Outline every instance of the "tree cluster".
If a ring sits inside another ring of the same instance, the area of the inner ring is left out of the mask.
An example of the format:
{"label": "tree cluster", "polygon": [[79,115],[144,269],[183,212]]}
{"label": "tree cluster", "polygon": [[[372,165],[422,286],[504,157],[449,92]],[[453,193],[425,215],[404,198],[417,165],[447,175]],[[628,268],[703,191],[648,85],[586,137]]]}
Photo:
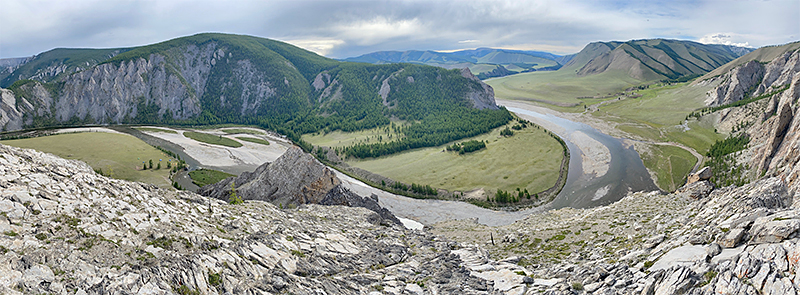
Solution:
{"label": "tree cluster", "polygon": [[455,143],[452,145],[446,147],[446,151],[452,151],[457,152],[460,154],[470,153],[476,151],[486,148],[486,144],[484,141],[470,140],[460,143]]}

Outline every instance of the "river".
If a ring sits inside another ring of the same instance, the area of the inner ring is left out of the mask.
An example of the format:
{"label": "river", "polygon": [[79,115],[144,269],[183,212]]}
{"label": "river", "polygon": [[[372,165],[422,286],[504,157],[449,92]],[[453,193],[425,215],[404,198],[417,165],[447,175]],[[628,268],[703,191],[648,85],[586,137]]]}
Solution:
{"label": "river", "polygon": [[[473,218],[479,223],[491,226],[505,225],[524,218],[530,214],[567,207],[586,208],[609,204],[622,198],[629,192],[658,190],[650,177],[639,156],[632,146],[626,146],[621,140],[605,134],[585,124],[572,121],[550,114],[542,113],[541,109],[527,104],[509,101],[498,101],[520,117],[538,124],[555,133],[567,142],[570,152],[570,159],[568,176],[564,187],[552,203],[540,207],[517,211],[497,211],[479,207],[464,202],[436,200],[421,200],[396,195],[368,186],[357,180],[336,172],[346,187],[363,196],[375,194],[379,197],[380,204],[399,217],[414,220],[428,225],[447,220]],[[178,154],[193,168],[204,167],[179,145],[160,138],[148,135],[128,127],[127,130],[119,130],[136,136],[148,143],[161,146]],[[241,172],[255,170],[255,165],[240,165],[240,167],[207,167],[239,175]],[[176,179],[182,186],[196,189],[185,173],[180,173]]]}

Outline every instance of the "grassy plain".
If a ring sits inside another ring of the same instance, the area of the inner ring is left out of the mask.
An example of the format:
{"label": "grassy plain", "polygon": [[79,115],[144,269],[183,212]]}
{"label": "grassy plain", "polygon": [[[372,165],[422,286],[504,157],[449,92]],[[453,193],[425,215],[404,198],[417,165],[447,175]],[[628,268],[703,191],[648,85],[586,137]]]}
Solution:
{"label": "grassy plain", "polygon": [[563,153],[562,145],[542,130],[532,126],[519,131],[510,137],[500,136],[500,131],[507,126],[502,126],[486,134],[458,141],[479,140],[488,141],[485,149],[476,152],[460,155],[455,152],[445,152],[445,146],[418,149],[376,159],[362,160],[349,160],[347,164],[405,183],[427,184],[437,188],[464,192],[476,189],[482,189],[491,195],[498,189],[509,191],[517,189],[526,189],[532,193],[542,192],[554,185],[558,177]]}
{"label": "grassy plain", "polygon": [[151,127],[137,127],[133,128],[143,132],[159,132],[164,133],[177,134],[177,131]]}
{"label": "grassy plain", "polygon": [[[306,134],[302,135],[302,139],[316,146],[339,147],[350,146],[359,143],[366,143],[364,144],[382,142],[389,142],[394,141],[403,136],[402,134],[397,132],[391,126],[379,127],[365,130],[350,132],[335,131],[327,133],[322,132]],[[403,122],[394,122],[395,126],[403,126]]]}
{"label": "grassy plain", "polygon": [[629,77],[624,72],[609,72],[593,75],[578,77],[575,72],[567,70],[535,72],[517,74],[495,79],[487,80],[486,83],[493,87],[497,98],[527,101],[562,111],[579,112],[584,110],[582,105],[593,104],[606,99],[577,99],[581,97],[606,96],[635,85],[639,85],[642,81]]}
{"label": "grassy plain", "polygon": [[270,143],[266,140],[261,139],[257,138],[247,137],[235,137],[239,140],[255,143],[265,145],[270,145]]}
{"label": "grassy plain", "polygon": [[211,144],[226,146],[236,148],[243,146],[242,144],[234,140],[224,137],[216,135],[205,133],[187,131],[183,133],[184,136],[200,142]]}
{"label": "grassy plain", "polygon": [[656,184],[664,190],[673,191],[680,187],[685,182],[685,178],[693,167],[696,162],[696,158],[689,152],[681,148],[672,146],[658,145],[650,145],[651,151],[640,153],[645,166],[656,174]]}
{"label": "grassy plain", "polygon": [[156,164],[160,158],[164,160],[170,159],[167,155],[136,138],[126,134],[121,134],[98,132],[64,134],[24,139],[0,141],[0,143],[12,146],[35,149],[44,152],[50,153],[68,159],[75,159],[83,161],[90,165],[93,169],[102,169],[103,173],[114,178],[155,184],[161,187],[170,187],[171,183],[169,179],[169,169],[164,168],[159,170],[152,169],[142,170],[142,162],[152,159]]}
{"label": "grassy plain", "polygon": [[238,128],[234,128],[232,129],[224,129],[220,130],[228,134],[246,134],[261,135],[265,134],[263,132],[251,129]]}
{"label": "grassy plain", "polygon": [[639,98],[629,98],[617,101],[612,101],[599,107],[598,111],[592,113],[593,116],[609,121],[622,123],[618,129],[653,141],[666,142],[677,142],[694,149],[703,155],[716,140],[724,138],[724,134],[718,134],[714,132],[713,122],[707,119],[698,121],[693,119],[688,121],[688,124],[682,126],[687,115],[693,111],[704,106],[705,93],[714,87],[714,85],[691,85],[687,83],[668,85],[654,84],[649,88],[636,92],[643,96]]}
{"label": "grassy plain", "polygon": [[235,175],[216,170],[208,169],[202,168],[204,169],[199,169],[189,172],[189,175],[195,185],[202,187],[209,184],[213,184],[218,182],[222,180]]}

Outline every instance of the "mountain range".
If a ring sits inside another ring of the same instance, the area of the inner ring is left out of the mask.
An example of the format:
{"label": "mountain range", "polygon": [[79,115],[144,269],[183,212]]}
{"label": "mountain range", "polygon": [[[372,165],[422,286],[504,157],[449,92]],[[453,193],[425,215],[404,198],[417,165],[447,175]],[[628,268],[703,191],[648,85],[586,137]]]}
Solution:
{"label": "mountain range", "polygon": [[[352,131],[388,125],[391,119],[414,121],[406,132],[416,132],[425,136],[407,136],[395,144],[394,151],[439,144],[485,132],[510,120],[510,113],[495,106],[492,89],[467,71],[409,64],[374,65],[336,61],[282,42],[249,36],[222,34],[200,34],[140,47],[121,49],[55,49],[36,56],[21,64],[4,78],[3,103],[0,107],[0,130],[8,131],[34,127],[97,124],[210,124],[231,123],[256,125],[283,133],[300,143],[300,134],[326,130]],[[439,123],[443,120],[449,122],[446,126]]]}
{"label": "mountain range", "polygon": [[584,76],[616,71],[622,72],[633,78],[644,81],[668,79],[674,79],[686,76],[698,76],[706,73],[752,51],[754,49],[727,45],[705,44],[682,40],[654,39],[634,40],[624,42],[596,42],[588,44],[565,65],[561,70],[573,70],[580,76]]}
{"label": "mountain range", "polygon": [[541,51],[529,51],[486,48],[476,48],[478,49],[463,50],[451,52],[425,51],[412,50],[406,51],[381,51],[344,59],[344,61],[359,62],[376,64],[395,63],[410,63],[430,65],[446,68],[469,68],[475,75],[481,79],[504,76],[524,72],[548,70],[556,70],[569,61],[572,55],[563,56]]}

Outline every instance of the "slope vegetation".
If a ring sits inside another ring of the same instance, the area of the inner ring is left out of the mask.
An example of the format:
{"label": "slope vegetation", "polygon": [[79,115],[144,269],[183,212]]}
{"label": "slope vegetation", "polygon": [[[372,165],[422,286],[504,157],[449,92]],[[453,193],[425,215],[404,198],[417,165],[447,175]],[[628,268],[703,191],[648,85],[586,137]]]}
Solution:
{"label": "slope vegetation", "polygon": [[[321,131],[353,131],[388,125],[392,117],[413,122],[403,132],[408,132],[400,145],[392,148],[390,152],[439,144],[482,133],[506,123],[512,116],[495,105],[492,90],[468,71],[451,70],[421,65],[399,64],[373,65],[335,61],[282,42],[249,36],[222,34],[199,34],[151,45],[133,48],[112,57],[108,56],[96,65],[52,79],[40,79],[34,74],[43,69],[33,61],[16,70],[11,76],[24,78],[12,83],[3,93],[3,103],[0,107],[2,130],[67,125],[100,124],[185,124],[199,125],[229,123],[256,125],[283,133],[299,143],[300,134]],[[101,51],[88,50],[95,58]],[[424,138],[417,138],[415,134],[425,134]],[[70,57],[68,51],[60,52]]]}

